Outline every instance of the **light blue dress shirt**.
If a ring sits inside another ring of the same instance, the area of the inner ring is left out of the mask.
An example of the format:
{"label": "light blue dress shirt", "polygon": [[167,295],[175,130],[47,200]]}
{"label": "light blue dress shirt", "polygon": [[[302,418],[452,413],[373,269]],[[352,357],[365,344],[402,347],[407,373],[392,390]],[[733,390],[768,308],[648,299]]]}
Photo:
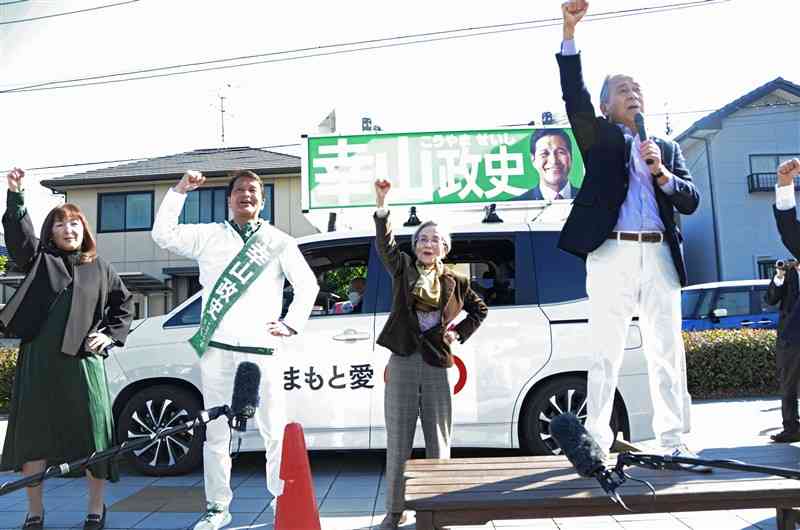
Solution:
{"label": "light blue dress shirt", "polygon": [[[615,231],[629,231],[633,232],[648,231],[664,231],[665,227],[660,217],[654,189],[654,179],[646,163],[642,158],[639,151],[641,141],[628,127],[617,123],[631,147],[629,167],[629,186],[625,200],[621,207]],[[574,39],[562,41],[561,55],[578,55]],[[674,178],[670,175],[666,183],[659,186],[665,194],[672,195],[675,191]]]}

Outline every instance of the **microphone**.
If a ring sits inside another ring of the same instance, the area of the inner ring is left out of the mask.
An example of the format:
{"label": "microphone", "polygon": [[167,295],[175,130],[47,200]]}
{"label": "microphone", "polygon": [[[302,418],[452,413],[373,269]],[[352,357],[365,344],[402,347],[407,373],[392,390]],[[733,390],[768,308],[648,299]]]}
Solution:
{"label": "microphone", "polygon": [[259,389],[261,376],[259,367],[255,364],[251,362],[243,362],[238,365],[234,380],[232,400],[230,410],[232,424],[232,428],[242,433],[246,431],[247,420],[253,418],[259,403]]}
{"label": "microphone", "polygon": [[[640,141],[643,142],[647,141],[648,138],[646,132],[643,115],[641,113],[637,113],[634,118],[635,123],[637,128]],[[649,165],[654,164],[654,160],[649,158],[644,161]]]}
{"label": "microphone", "polygon": [[615,502],[628,509],[616,491],[621,484],[623,480],[615,478],[611,471],[606,468],[603,462],[603,451],[597,443],[590,435],[578,418],[574,414],[564,413],[553,418],[550,423],[550,433],[561,448],[564,454],[581,477],[588,478],[595,478],[606,493]]}
{"label": "microphone", "polygon": [[592,478],[605,469],[602,458],[603,451],[574,414],[566,413],[557,416],[550,421],[550,432],[567,458],[581,477]]}

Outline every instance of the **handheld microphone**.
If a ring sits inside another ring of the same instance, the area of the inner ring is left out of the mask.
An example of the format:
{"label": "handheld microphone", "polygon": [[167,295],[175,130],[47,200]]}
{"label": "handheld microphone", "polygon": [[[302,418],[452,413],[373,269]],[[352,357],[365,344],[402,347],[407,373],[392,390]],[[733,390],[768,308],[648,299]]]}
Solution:
{"label": "handheld microphone", "polygon": [[259,403],[259,389],[261,376],[259,367],[255,364],[251,362],[241,362],[237,368],[234,380],[233,392],[230,410],[233,429],[242,432],[246,431],[247,420],[253,418]]}
{"label": "handheld microphone", "polygon": [[[637,128],[640,141],[643,142],[647,141],[648,138],[646,132],[643,115],[641,113],[637,113],[634,118],[635,123]],[[644,161],[649,165],[654,164],[654,160],[649,158]]]}

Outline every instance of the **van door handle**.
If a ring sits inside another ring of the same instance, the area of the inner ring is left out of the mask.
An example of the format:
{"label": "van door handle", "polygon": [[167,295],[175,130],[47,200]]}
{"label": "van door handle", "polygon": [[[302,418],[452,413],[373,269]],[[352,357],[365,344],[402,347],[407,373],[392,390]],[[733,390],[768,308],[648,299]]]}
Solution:
{"label": "van door handle", "polygon": [[351,328],[347,328],[342,333],[333,336],[333,340],[339,341],[352,342],[362,340],[367,340],[371,338],[370,334],[365,332],[360,332],[356,330]]}

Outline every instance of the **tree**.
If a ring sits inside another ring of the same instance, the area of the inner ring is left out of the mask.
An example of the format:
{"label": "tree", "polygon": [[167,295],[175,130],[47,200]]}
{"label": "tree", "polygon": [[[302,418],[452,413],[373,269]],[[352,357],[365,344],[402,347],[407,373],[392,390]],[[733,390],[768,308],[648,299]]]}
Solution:
{"label": "tree", "polygon": [[355,266],[346,266],[331,270],[326,272],[323,277],[323,282],[324,288],[330,292],[334,293],[345,299],[347,298],[351,281],[356,278],[366,278],[366,265],[357,265]]}

